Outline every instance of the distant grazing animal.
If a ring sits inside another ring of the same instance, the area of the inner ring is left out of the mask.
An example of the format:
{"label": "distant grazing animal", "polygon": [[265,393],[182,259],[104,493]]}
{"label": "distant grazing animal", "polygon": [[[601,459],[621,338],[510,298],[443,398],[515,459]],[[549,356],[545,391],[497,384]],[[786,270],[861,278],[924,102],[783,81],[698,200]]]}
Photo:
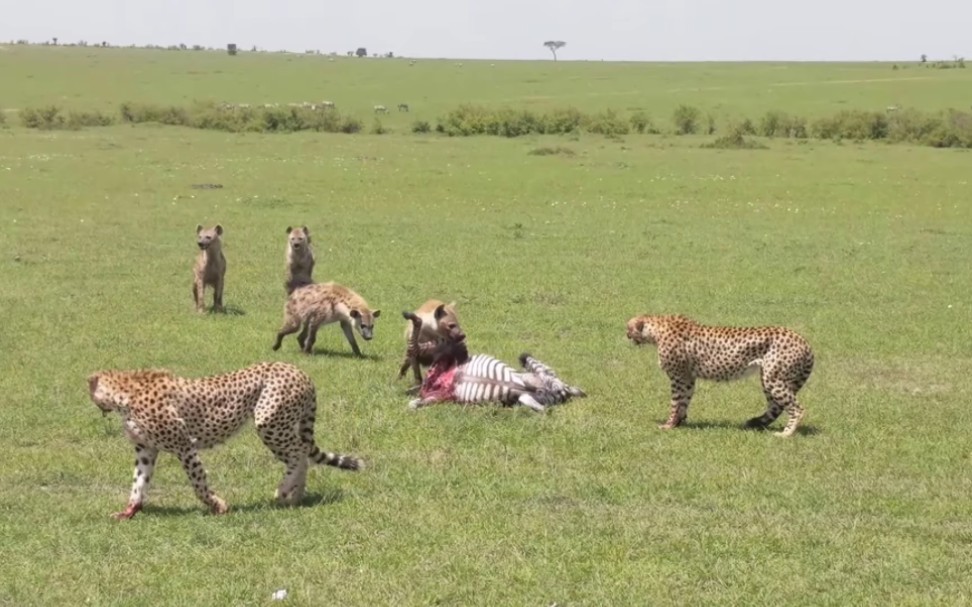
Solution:
{"label": "distant grazing animal", "polygon": [[400,368],[399,379],[404,376],[410,366],[413,371],[413,376],[419,385],[422,381],[421,366],[428,366],[432,364],[432,354],[437,344],[447,339],[459,342],[463,341],[466,337],[461,328],[456,311],[456,301],[448,304],[438,300],[430,299],[412,313],[420,319],[420,328],[417,341],[413,344],[413,338],[414,327],[412,322],[407,322],[405,332],[406,354]]}
{"label": "distant grazing animal", "polygon": [[205,229],[199,224],[196,229],[197,243],[200,250],[195,262],[194,269],[193,296],[197,313],[205,312],[204,292],[205,286],[211,286],[213,290],[214,304],[213,309],[218,312],[224,312],[223,299],[223,294],[226,266],[226,261],[221,249],[223,229],[221,225],[217,224],[213,228]]}
{"label": "distant grazing animal", "polygon": [[371,310],[365,300],[351,289],[333,282],[309,284],[296,290],[290,296],[285,304],[283,325],[279,331],[272,349],[278,351],[285,336],[297,332],[300,327],[305,326],[297,338],[298,344],[305,353],[312,354],[318,327],[339,321],[343,332],[355,355],[362,356],[353,334],[352,323],[365,341],[372,340],[375,320],[380,316],[380,310]]}
{"label": "distant grazing animal", "polygon": [[288,226],[286,230],[288,237],[286,252],[286,269],[287,279],[285,285],[286,291],[289,296],[295,289],[313,283],[312,276],[315,260],[311,245],[311,240],[308,228],[304,226],[296,228]]}
{"label": "distant grazing animal", "polygon": [[356,457],[321,451],[315,443],[316,393],[311,379],[295,365],[279,362],[262,362],[236,371],[202,378],[184,378],[163,370],[103,370],[88,376],[89,397],[105,415],[113,411],[122,415],[125,434],[135,446],[136,456],[133,486],[126,509],[112,516],[117,519],[130,519],[141,510],[159,452],[167,450],[178,457],[199,499],[216,515],[228,512],[228,504],[210,489],[198,452],[225,442],[251,418],[262,441],[286,467],[286,473],[276,492],[276,498],[283,505],[297,504],[304,494],[309,462],[351,470],[359,470],[364,464]]}
{"label": "distant grazing animal", "polygon": [[388,112],[387,108],[383,105],[375,105],[374,108],[374,112],[377,113],[388,113]]}
{"label": "distant grazing animal", "polygon": [[796,395],[809,378],[814,364],[814,355],[808,343],[802,336],[787,328],[774,326],[749,328],[701,325],[682,315],[642,315],[631,318],[627,323],[627,337],[636,345],[657,344],[659,366],[671,379],[671,402],[669,419],[659,428],[672,429],[685,421],[697,379],[728,381],[759,371],[768,407],[765,413],[748,421],[747,427],[763,428],[774,422],[783,410],[787,411],[789,419],[780,436],[787,437],[794,433],[804,415],[804,410],[798,403]]}
{"label": "distant grazing animal", "polygon": [[[552,369],[525,352],[518,357],[525,372],[520,372],[491,356],[483,354],[469,355],[465,342],[446,339],[436,346],[433,363],[420,389],[419,398],[410,401],[409,408],[416,409],[436,403],[449,402],[464,404],[483,404],[492,402],[509,406],[520,404],[542,413],[550,406],[567,402],[571,397],[586,397],[585,391],[561,381]],[[411,346],[418,349],[418,335],[423,322],[418,315],[405,311],[402,315],[413,323]]]}
{"label": "distant grazing animal", "polygon": [[335,108],[335,104],[334,102],[325,100],[320,104],[324,108],[331,109]]}
{"label": "distant grazing animal", "polygon": [[409,112],[409,105],[406,103],[401,103],[399,104],[398,105],[398,111],[401,112]]}

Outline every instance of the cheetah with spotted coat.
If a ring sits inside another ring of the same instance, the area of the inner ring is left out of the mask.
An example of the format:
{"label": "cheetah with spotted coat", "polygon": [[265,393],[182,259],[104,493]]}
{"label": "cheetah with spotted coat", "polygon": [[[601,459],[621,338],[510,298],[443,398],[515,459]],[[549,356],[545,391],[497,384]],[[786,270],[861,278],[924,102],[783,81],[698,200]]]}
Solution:
{"label": "cheetah with spotted coat", "polygon": [[159,451],[169,451],[178,457],[198,497],[216,515],[228,511],[227,503],[210,490],[198,452],[225,442],[252,417],[258,434],[277,459],[286,464],[286,472],[275,496],[282,505],[294,505],[303,498],[309,461],[348,470],[359,470],[364,463],[355,457],[320,451],[314,440],[316,393],[312,380],[296,366],[279,362],[263,362],[232,372],[200,378],[183,378],[165,370],[103,370],[88,376],[90,398],[105,415],[114,411],[122,415],[125,434],[136,447],[134,481],[126,510],[112,515],[117,519],[130,519],[141,510]]}
{"label": "cheetah with spotted coat", "polygon": [[764,428],[776,420],[784,409],[788,415],[787,425],[777,435],[785,437],[793,435],[805,413],[795,396],[809,378],[814,364],[814,355],[808,342],[800,335],[786,327],[730,327],[702,325],[684,316],[639,315],[627,321],[627,336],[635,345],[652,344],[657,346],[659,366],[670,377],[672,394],[669,419],[659,428],[673,429],[685,420],[697,379],[731,381],[759,371],[768,407],[763,415],[747,420],[747,428]]}

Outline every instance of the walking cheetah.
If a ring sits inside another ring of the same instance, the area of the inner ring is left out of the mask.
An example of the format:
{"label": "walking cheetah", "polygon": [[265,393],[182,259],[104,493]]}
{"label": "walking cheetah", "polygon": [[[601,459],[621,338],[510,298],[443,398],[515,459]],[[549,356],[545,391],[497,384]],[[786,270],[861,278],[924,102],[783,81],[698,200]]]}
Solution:
{"label": "walking cheetah", "polygon": [[772,423],[785,408],[789,419],[779,436],[788,437],[794,433],[804,415],[804,410],[797,401],[796,395],[810,376],[814,363],[814,357],[810,346],[802,336],[784,327],[758,327],[750,328],[701,325],[684,316],[640,315],[627,321],[627,336],[635,345],[652,344],[657,345],[659,365],[670,378],[672,398],[669,419],[659,428],[672,429],[685,421],[697,379],[728,381],[759,371],[768,407],[763,415],[748,420],[747,427],[762,428]]}
{"label": "walking cheetah", "polygon": [[159,451],[169,451],[178,457],[191,482],[197,496],[215,515],[227,512],[228,504],[209,489],[205,471],[196,453],[227,441],[252,416],[258,434],[277,459],[286,465],[285,475],[276,492],[277,501],[284,505],[296,504],[303,498],[309,461],[349,470],[358,470],[364,465],[361,460],[351,456],[321,451],[314,442],[316,392],[312,380],[294,365],[278,362],[262,362],[233,372],[201,378],[184,378],[163,370],[103,370],[88,376],[90,398],[104,414],[115,411],[122,415],[124,431],[136,450],[134,481],[126,509],[112,516],[117,519],[130,519],[141,510]]}

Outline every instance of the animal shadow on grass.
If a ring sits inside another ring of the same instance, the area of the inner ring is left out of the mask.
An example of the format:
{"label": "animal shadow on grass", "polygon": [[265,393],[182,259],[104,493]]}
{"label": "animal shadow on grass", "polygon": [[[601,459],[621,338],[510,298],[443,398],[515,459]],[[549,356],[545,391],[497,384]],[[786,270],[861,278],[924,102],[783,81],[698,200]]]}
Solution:
{"label": "animal shadow on grass", "polygon": [[[774,432],[782,430],[783,426],[778,423],[768,427],[752,427],[746,426],[745,422],[741,423],[723,420],[719,421],[692,421],[686,420],[678,428],[683,429],[705,430],[714,429],[723,429],[740,430],[758,432]],[[812,424],[798,426],[796,434],[811,436],[821,433],[820,429]]]}
{"label": "animal shadow on grass", "polygon": [[[343,501],[345,492],[338,488],[331,488],[323,491],[306,493],[302,500],[296,506],[280,505],[274,500],[259,501],[239,504],[229,503],[229,510],[227,514],[231,515],[236,512],[244,513],[249,512],[261,512],[271,510],[285,510],[293,508],[299,508],[325,506]],[[137,518],[147,515],[152,516],[189,516],[197,514],[211,516],[202,504],[190,506],[162,506],[149,503],[145,505]]]}
{"label": "animal shadow on grass", "polygon": [[236,306],[224,306],[223,312],[217,311],[214,307],[209,308],[209,314],[224,314],[228,316],[242,316],[246,315],[245,310]]}
{"label": "animal shadow on grass", "polygon": [[359,356],[348,350],[333,350],[326,348],[314,347],[311,355],[316,356],[323,356],[354,359],[369,360],[373,362],[380,362],[382,358],[374,354],[369,353]]}

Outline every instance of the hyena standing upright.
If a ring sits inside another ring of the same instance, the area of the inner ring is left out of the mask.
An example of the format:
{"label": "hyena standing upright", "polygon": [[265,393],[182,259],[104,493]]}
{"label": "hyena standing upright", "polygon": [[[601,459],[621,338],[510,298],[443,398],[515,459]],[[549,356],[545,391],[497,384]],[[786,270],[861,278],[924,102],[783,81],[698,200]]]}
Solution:
{"label": "hyena standing upright", "polygon": [[296,289],[313,283],[312,277],[315,261],[309,231],[305,225],[297,228],[287,227],[288,239],[286,253],[286,269],[287,279],[285,285],[286,291],[289,296]]}
{"label": "hyena standing upright", "polygon": [[213,309],[218,312],[224,312],[223,299],[223,292],[226,267],[226,261],[221,249],[223,228],[218,224],[212,228],[204,229],[202,225],[197,225],[196,231],[197,239],[197,244],[200,250],[195,262],[194,269],[193,296],[197,313],[205,312],[204,291],[206,286],[212,286],[214,302]]}
{"label": "hyena standing upright", "polygon": [[[446,304],[436,299],[430,299],[412,313],[420,319],[420,323],[407,323],[405,333],[406,353],[399,372],[399,379],[403,377],[410,366],[416,381],[420,384],[423,380],[421,370],[421,365],[428,366],[432,364],[432,354],[437,344],[445,340],[460,342],[466,337],[461,328],[455,308],[456,302]],[[417,338],[413,343],[414,324],[419,324],[420,328]]]}
{"label": "hyena standing upright", "polygon": [[373,336],[374,322],[380,315],[380,310],[371,310],[365,300],[358,294],[344,286],[331,282],[307,285],[292,292],[285,305],[283,325],[279,331],[272,349],[278,351],[285,336],[296,332],[304,325],[296,340],[305,353],[312,353],[319,326],[339,322],[349,344],[356,356],[363,356],[354,338],[352,325],[356,326],[363,339],[371,340]]}

